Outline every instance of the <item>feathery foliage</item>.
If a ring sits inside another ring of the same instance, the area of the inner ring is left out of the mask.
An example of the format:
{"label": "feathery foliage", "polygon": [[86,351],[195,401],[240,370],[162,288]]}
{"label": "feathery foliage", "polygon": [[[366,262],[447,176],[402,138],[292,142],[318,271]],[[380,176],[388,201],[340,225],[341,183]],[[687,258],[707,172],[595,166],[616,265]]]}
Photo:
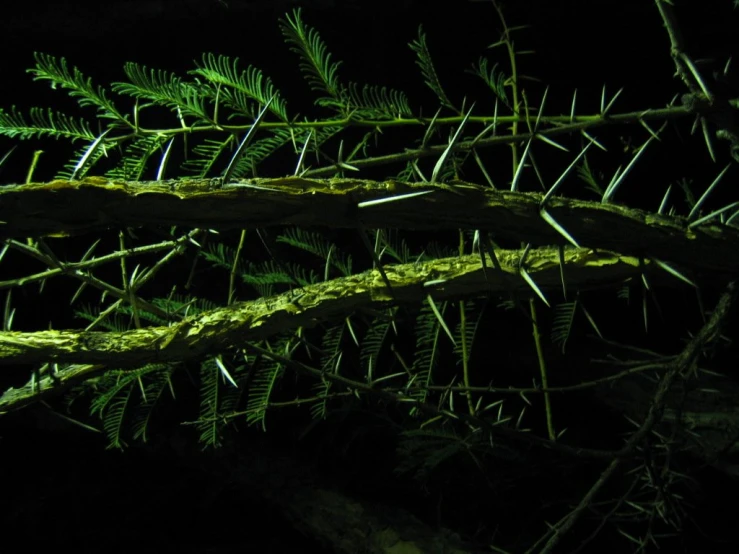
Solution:
{"label": "feathery foliage", "polygon": [[[69,180],[104,174],[132,204],[174,195],[182,206],[202,203],[193,219],[141,230],[124,227],[100,238],[108,252],[93,256],[98,241],[77,261],[73,248],[61,255],[47,238],[3,239],[2,257],[27,256],[46,269],[0,282],[7,289],[58,278],[77,281],[70,303],[86,326],[79,344],[93,345],[99,332],[124,351],[119,365],[45,363],[36,369],[25,389],[34,400],[74,373],[72,398],[89,398],[89,414],[98,420],[111,448],[123,449],[131,440],[151,441],[157,415],[166,402],[197,394],[197,417],[192,423],[203,446],[220,447],[238,424],[265,429],[269,412],[308,405],[309,430],[353,411],[367,410],[396,434],[401,471],[427,484],[450,467],[477,467],[482,482],[504,482],[492,474],[506,463],[531,463],[530,452],[614,460],[632,472],[662,476],[673,488],[680,479],[666,452],[678,446],[663,436],[666,427],[687,444],[694,438],[653,415],[677,410],[658,386],[646,385],[656,407],[642,410],[610,401],[641,425],[618,454],[567,444],[568,411],[559,400],[570,388],[598,392],[624,381],[626,392],[644,383],[627,379],[643,370],[673,380],[698,376],[697,361],[675,370],[675,360],[620,343],[627,330],[611,312],[585,310],[606,296],[627,299],[616,308],[642,317],[647,333],[660,313],[654,290],[664,277],[699,290],[700,271],[652,253],[672,239],[710,240],[731,244],[739,218],[739,202],[715,206],[728,165],[703,182],[677,181],[683,200],[665,191],[658,212],[644,187],[621,188],[662,144],[670,144],[670,124],[688,115],[697,119],[712,157],[723,153],[711,146],[714,137],[735,144],[734,129],[716,123],[717,104],[706,107],[697,70],[677,54],[673,61],[693,96],[682,105],[619,112],[620,94],[602,94],[598,113],[580,113],[574,94],[570,109],[547,105],[548,91],[537,85],[525,89],[512,33],[495,1],[504,34],[494,45],[504,58],[479,58],[468,72],[486,85],[486,102],[454,104],[443,85],[422,27],[411,44],[422,81],[435,95],[432,111],[423,110],[401,90],[339,79],[340,66],[316,29],[306,24],[298,8],[279,22],[281,33],[314,97],[315,114],[300,116],[287,110],[291,91],[281,91],[261,69],[220,54],[206,53],[185,76],[129,62],[123,68],[128,80],[103,89],[63,59],[37,53],[33,77],[65,90],[84,108],[94,107],[96,122],[43,108],[0,110],[0,134],[19,140],[55,137],[75,144],[75,151],[56,175]],[[580,345],[580,325],[589,326],[611,365],[587,382],[550,368],[567,366]],[[631,518],[652,541],[657,501],[632,487],[596,509],[616,513],[626,504],[641,512]],[[245,221],[243,230],[219,226],[213,207],[220,197],[258,207],[271,232]],[[699,359],[719,334],[717,325],[709,333],[693,334],[691,360]],[[584,510],[568,512],[543,538],[552,540]],[[634,146],[610,134],[614,125],[633,126]],[[12,332],[14,298],[7,294],[3,333]],[[418,234],[425,208],[433,214],[433,233]],[[627,235],[656,229],[667,239],[649,241]],[[650,484],[649,494],[663,494],[679,505],[679,493]],[[400,148],[387,138],[402,128],[412,137]],[[510,165],[488,152],[500,145],[510,150]],[[127,187],[150,180],[152,189],[130,194]],[[295,224],[307,213],[319,225],[310,229]],[[376,212],[408,228],[379,225]],[[701,326],[714,317],[700,301]],[[677,247],[666,248],[679,261],[689,258]],[[605,232],[591,224],[598,216],[610,226]],[[667,527],[680,528],[679,517],[664,518]],[[359,426],[351,434],[360,438],[367,429]],[[271,222],[272,206],[283,210]],[[341,227],[330,236],[323,227]],[[736,156],[732,145],[722,156]],[[184,358],[171,361],[172,350]]]}

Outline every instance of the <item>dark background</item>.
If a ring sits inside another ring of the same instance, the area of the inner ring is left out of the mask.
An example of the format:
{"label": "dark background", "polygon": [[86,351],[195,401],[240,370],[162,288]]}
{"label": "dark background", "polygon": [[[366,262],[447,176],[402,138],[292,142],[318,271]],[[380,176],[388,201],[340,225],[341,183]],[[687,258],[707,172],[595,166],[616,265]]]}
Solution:
{"label": "dark background", "polygon": [[[297,70],[297,58],[283,42],[277,20],[300,5],[305,23],[317,29],[336,59],[343,60],[340,76],[345,79],[406,90],[412,106],[430,117],[437,108],[433,94],[424,85],[408,43],[417,37],[418,26],[422,24],[441,79],[451,100],[460,105],[463,97],[476,101],[479,110],[492,113],[492,98],[480,81],[464,71],[483,54],[507,69],[504,51],[485,48],[499,39],[501,26],[489,2],[399,0],[361,1],[248,1],[186,0],[131,1],[109,0],[102,2],[66,1],[10,2],[0,14],[0,48],[3,53],[0,107],[52,106],[72,112],[74,101],[24,72],[34,64],[33,51],[62,56],[101,86],[124,78],[123,62],[131,61],[184,74],[204,52],[228,55],[262,68],[287,99],[289,113],[311,114],[313,96]],[[47,543],[80,551],[320,552],[319,548],[278,522],[280,516],[238,488],[225,488],[223,481],[169,453],[133,448],[123,454],[104,450],[105,439],[59,423],[54,429],[42,410],[31,410],[0,419],[0,443],[4,481],[18,486],[2,503],[6,544],[16,542],[16,551],[32,551]],[[569,113],[573,90],[578,89],[578,113],[597,113],[604,83],[610,97],[624,86],[617,108],[623,111],[665,106],[675,95],[685,92],[675,75],[667,37],[653,2],[567,0],[559,2],[519,1],[503,2],[508,25],[531,25],[515,37],[517,48],[536,52],[520,59],[520,71],[541,81],[525,85],[532,103],[538,103],[546,84],[550,86],[546,113]],[[667,184],[681,178],[704,179],[726,163],[726,155],[713,167],[699,138],[689,136],[690,124],[684,122],[673,144],[649,154],[649,162],[638,168],[622,199],[654,210]],[[668,543],[674,552],[730,551],[734,542],[733,507],[723,511],[717,507],[736,496],[736,485],[707,469],[698,473],[693,524],[681,539]],[[720,68],[731,53],[739,16],[729,1],[683,2],[678,11],[686,44],[692,57],[714,59]],[[374,471],[369,483],[386,484],[376,500],[404,505],[432,523],[436,514],[421,492],[394,480],[382,463],[357,454],[335,463],[307,448],[307,457],[324,463],[324,469],[352,491],[351,483]],[[60,168],[67,145],[53,141],[21,143],[0,137],[0,155],[18,144],[7,164],[0,169],[0,183],[22,182],[34,149],[46,150],[36,178],[49,179]],[[542,532],[515,518],[542,508],[528,503],[524,490],[508,491],[511,514],[496,513],[499,523]],[[679,346],[686,324],[680,317],[647,339],[650,345]],[[638,133],[629,128],[603,132],[615,150],[603,163],[607,170],[629,161],[631,153],[618,154],[619,137]],[[598,475],[595,469],[577,476],[567,474],[553,489],[582,490]],[[496,160],[509,172],[510,154],[507,146],[490,153],[493,168]],[[39,319],[19,319],[19,329],[45,328],[48,318]],[[678,312],[686,297],[676,295],[666,309]],[[293,165],[269,168],[274,176],[291,173]],[[381,454],[393,452],[380,436],[374,438]],[[367,493],[373,486],[354,482],[354,489]],[[68,309],[63,295],[58,308],[60,316]],[[277,429],[289,429],[289,421],[281,421]],[[64,320],[56,319],[56,328],[64,328]]]}

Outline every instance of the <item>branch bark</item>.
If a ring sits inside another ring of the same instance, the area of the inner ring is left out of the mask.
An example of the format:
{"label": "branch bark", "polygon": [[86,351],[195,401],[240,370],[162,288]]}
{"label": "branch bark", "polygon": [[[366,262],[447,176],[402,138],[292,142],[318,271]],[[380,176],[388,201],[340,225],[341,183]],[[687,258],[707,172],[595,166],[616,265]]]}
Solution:
{"label": "branch bark", "polygon": [[[245,180],[220,187],[219,180],[184,180],[130,183],[93,177],[78,181],[55,181],[44,184],[13,185],[0,188],[0,238],[96,232],[104,229],[153,225],[183,225],[210,229],[255,228],[286,225],[352,228],[454,229],[486,229],[497,238],[528,242],[535,246],[566,244],[566,240],[540,216],[541,194],[499,191],[467,183],[440,185],[348,179],[306,179],[297,177]],[[547,212],[582,245],[616,251],[627,255],[650,257],[708,271],[735,274],[739,271],[739,257],[734,255],[739,245],[739,229],[710,223],[690,228],[685,218],[663,216],[618,205],[554,197],[547,205]]]}
{"label": "branch bark", "polygon": [[[6,391],[0,398],[0,411],[18,408],[47,391],[56,394],[60,389],[113,368],[139,367],[149,363],[181,362],[302,327],[310,327],[360,310],[383,307],[393,303],[421,303],[429,296],[439,300],[495,293],[533,294],[531,287],[518,273],[522,252],[516,251],[496,251],[502,274],[493,269],[490,259],[484,271],[478,255],[439,259],[423,263],[390,265],[383,268],[392,288],[387,287],[379,271],[375,270],[311,285],[295,291],[203,312],[167,327],[150,327],[122,332],[95,332],[75,330],[52,330],[33,332],[0,332],[0,365],[47,362],[80,364],[43,379],[40,383]],[[636,259],[608,252],[569,248],[564,250],[566,286],[581,290],[638,276],[645,268]],[[525,263],[526,271],[542,291],[562,289],[558,248],[547,248],[532,252]]]}

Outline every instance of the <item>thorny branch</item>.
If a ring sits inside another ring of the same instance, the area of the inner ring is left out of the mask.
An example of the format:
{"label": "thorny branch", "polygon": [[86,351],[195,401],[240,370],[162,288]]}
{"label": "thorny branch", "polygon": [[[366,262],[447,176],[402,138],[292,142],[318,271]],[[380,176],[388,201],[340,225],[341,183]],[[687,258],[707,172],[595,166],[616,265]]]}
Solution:
{"label": "thorny branch", "polygon": [[[727,286],[710,318],[703,327],[676,358],[668,363],[669,369],[661,378],[646,417],[640,427],[628,440],[626,444],[612,460],[591,488],[583,497],[575,509],[565,518],[551,528],[539,541],[549,539],[539,554],[545,554],[551,552],[565,534],[572,528],[600,490],[611,477],[627,456],[632,455],[662,417],[666,396],[676,379],[684,379],[694,372],[697,360],[701,352],[721,334],[722,327],[726,324],[730,310],[737,297],[737,282],[731,282]],[[527,552],[535,552],[532,548]]]}

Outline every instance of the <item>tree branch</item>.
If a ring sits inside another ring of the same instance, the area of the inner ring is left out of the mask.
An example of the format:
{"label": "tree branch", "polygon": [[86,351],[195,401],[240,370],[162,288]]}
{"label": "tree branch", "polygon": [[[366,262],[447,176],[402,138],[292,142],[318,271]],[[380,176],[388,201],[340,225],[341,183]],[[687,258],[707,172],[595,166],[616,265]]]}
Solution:
{"label": "tree branch", "polygon": [[[559,245],[568,243],[540,214],[541,194],[501,191],[461,182],[444,185],[350,179],[308,179],[295,177],[246,180],[220,187],[218,180],[182,180],[130,183],[94,177],[79,181],[54,181],[50,183],[8,186],[0,190],[0,238],[96,232],[104,229],[153,225],[186,225],[209,229],[258,228],[284,225],[356,228],[360,224],[366,228],[441,229],[486,229],[497,238],[528,242],[534,245]],[[739,232],[736,228],[710,223],[689,227],[686,218],[660,215],[619,205],[553,197],[547,204],[547,213],[576,240],[591,247],[616,251],[627,255],[650,257],[700,269],[734,274],[739,271],[739,257],[734,255],[739,245]]]}
{"label": "tree branch", "polygon": [[[15,409],[38,399],[40,394],[57,394],[62,389],[113,368],[135,368],[150,363],[180,362],[302,327],[309,327],[341,317],[358,310],[382,307],[396,301],[402,303],[421,303],[429,295],[438,300],[497,293],[534,294],[529,284],[518,274],[522,252],[500,250],[495,253],[503,273],[493,270],[490,259],[484,272],[478,255],[439,259],[423,263],[388,265],[384,269],[392,288],[392,296],[379,271],[374,270],[307,286],[295,291],[203,312],[167,327],[150,327],[121,332],[58,331],[18,332],[0,332],[0,365],[47,362],[81,364],[46,377],[34,385],[29,384],[20,389],[10,389],[0,397],[0,411]],[[566,285],[579,290],[636,277],[644,270],[635,259],[608,252],[569,248],[564,251]],[[562,287],[558,248],[546,248],[529,253],[525,269],[541,290],[560,291]]]}

